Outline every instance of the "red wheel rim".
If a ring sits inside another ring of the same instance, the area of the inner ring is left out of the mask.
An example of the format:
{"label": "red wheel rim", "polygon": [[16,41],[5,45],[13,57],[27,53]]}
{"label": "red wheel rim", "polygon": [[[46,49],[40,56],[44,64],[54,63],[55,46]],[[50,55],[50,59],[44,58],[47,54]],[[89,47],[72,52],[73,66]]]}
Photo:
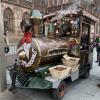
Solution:
{"label": "red wheel rim", "polygon": [[59,97],[63,97],[65,93],[66,87],[63,83],[59,88],[59,95],[58,93]]}

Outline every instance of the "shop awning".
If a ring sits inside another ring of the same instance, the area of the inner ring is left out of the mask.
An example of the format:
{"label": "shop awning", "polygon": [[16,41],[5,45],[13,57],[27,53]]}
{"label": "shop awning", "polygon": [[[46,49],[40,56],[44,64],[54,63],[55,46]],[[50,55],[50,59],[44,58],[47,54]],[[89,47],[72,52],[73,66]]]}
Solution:
{"label": "shop awning", "polygon": [[100,19],[95,16],[86,11],[83,11],[83,15],[93,20],[94,21],[98,21]]}

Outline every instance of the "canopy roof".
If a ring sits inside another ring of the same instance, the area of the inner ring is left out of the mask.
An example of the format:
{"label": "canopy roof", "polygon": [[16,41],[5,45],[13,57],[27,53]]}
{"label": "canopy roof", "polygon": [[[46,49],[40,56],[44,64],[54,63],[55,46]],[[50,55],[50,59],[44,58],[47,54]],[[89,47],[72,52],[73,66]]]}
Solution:
{"label": "canopy roof", "polygon": [[42,19],[42,13],[38,10],[32,10],[31,13],[30,17],[31,15],[31,18]]}

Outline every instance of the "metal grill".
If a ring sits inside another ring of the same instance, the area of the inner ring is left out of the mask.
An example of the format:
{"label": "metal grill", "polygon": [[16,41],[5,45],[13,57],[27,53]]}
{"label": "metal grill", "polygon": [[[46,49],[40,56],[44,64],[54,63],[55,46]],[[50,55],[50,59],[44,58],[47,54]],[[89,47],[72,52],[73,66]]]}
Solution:
{"label": "metal grill", "polygon": [[28,86],[32,78],[32,74],[30,73],[17,73],[16,78],[16,87],[27,88],[28,88]]}

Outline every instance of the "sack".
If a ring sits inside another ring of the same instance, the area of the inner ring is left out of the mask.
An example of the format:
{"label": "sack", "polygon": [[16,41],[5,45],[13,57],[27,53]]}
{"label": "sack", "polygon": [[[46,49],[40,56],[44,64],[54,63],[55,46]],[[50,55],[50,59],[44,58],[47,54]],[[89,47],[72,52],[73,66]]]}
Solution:
{"label": "sack", "polygon": [[10,52],[9,51],[9,47],[8,46],[4,47],[5,54],[6,53]]}

